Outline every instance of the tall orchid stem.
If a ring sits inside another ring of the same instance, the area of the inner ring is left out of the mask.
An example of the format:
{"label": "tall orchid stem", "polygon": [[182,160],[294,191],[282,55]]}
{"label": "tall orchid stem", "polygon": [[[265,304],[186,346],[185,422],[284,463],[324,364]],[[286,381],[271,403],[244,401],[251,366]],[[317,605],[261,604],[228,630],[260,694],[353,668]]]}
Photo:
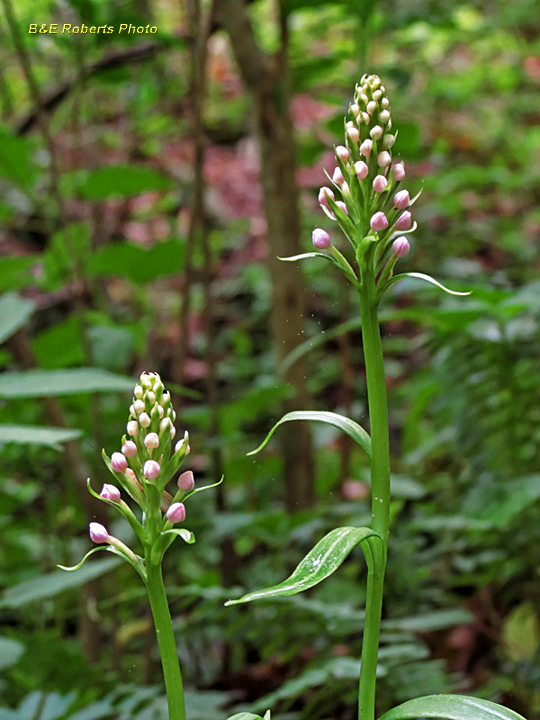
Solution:
{"label": "tall orchid stem", "polygon": [[169,720],[186,720],[186,716],[183,685],[176,645],[169,608],[162,575],[161,563],[156,564],[151,562],[149,551],[146,555],[147,581],[147,591],[154,620],[164,675],[169,713]]}
{"label": "tall orchid stem", "polygon": [[375,280],[372,262],[366,262],[362,268],[362,284],[359,292],[361,313],[363,346],[365,361],[372,448],[371,471],[372,503],[372,528],[384,539],[381,558],[368,558],[368,570],[365,623],[360,671],[358,715],[359,720],[375,720],[375,702],[376,674],[379,644],[390,513],[390,467],[387,399]]}

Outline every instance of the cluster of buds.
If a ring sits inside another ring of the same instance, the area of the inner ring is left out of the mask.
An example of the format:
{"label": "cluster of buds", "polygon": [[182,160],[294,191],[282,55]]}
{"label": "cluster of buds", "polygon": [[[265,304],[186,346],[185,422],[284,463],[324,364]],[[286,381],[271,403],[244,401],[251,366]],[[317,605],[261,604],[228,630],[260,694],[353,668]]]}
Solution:
{"label": "cluster of buds", "polygon": [[[396,138],[392,131],[390,104],[380,79],[376,75],[365,76],[356,87],[353,102],[349,108],[349,116],[345,120],[345,144],[335,147],[336,166],[331,179],[332,187],[325,186],[320,189],[318,198],[323,211],[333,220],[337,222],[356,250],[361,249],[361,256],[369,244],[376,242],[379,248],[378,261],[385,257],[388,249],[392,247],[393,265],[397,259],[407,255],[410,248],[407,238],[402,234],[414,230],[410,208],[416,198],[411,199],[406,189],[398,189],[405,176],[404,162],[393,162],[392,151]],[[334,260],[344,268],[344,259],[332,245],[329,233],[321,228],[315,228],[312,236],[313,244],[318,250],[330,248]]]}

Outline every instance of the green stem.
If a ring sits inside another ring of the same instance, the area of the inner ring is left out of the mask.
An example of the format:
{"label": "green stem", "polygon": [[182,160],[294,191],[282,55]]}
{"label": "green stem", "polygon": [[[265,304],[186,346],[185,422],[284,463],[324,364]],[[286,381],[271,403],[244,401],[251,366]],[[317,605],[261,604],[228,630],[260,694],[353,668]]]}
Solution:
{"label": "green stem", "polygon": [[150,550],[146,554],[147,582],[147,589],[154,620],[164,675],[169,713],[169,720],[186,720],[183,685],[170,613],[161,570],[161,563],[153,564],[150,560]]}
{"label": "green stem", "polygon": [[376,673],[379,644],[390,512],[390,467],[387,398],[375,281],[372,262],[366,261],[362,268],[362,283],[360,295],[363,346],[365,361],[372,448],[371,473],[372,501],[372,526],[383,539],[382,558],[368,558],[368,571],[365,625],[361,661],[358,714],[359,720],[375,720],[375,701]]}

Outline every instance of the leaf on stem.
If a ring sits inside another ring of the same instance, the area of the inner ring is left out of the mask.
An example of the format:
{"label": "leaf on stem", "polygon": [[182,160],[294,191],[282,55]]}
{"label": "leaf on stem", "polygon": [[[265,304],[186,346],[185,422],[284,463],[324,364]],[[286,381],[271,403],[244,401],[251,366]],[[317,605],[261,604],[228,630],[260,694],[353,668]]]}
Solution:
{"label": "leaf on stem", "polygon": [[252,713],[246,712],[241,712],[229,717],[228,720],[270,720],[270,711],[266,711],[268,712],[264,715],[264,719],[260,716]]}
{"label": "leaf on stem", "polygon": [[194,534],[190,531],[184,528],[177,529],[170,529],[163,532],[162,535],[166,535],[168,534],[181,537],[186,543],[191,544],[195,543],[195,538]]}
{"label": "leaf on stem", "polygon": [[[356,545],[366,542],[373,545],[378,541],[382,544],[382,539],[374,530],[367,528],[342,527],[331,531],[312,549],[300,563],[289,578],[280,584],[262,590],[251,592],[236,600],[229,600],[225,605],[239,604],[262,598],[266,599],[293,595],[308,589],[319,583],[334,572],[340,566]],[[367,551],[371,553],[371,548]]]}
{"label": "leaf on stem", "polygon": [[414,272],[409,272],[407,273],[403,273],[396,276],[389,280],[386,284],[385,289],[387,289],[399,280],[409,277],[424,280],[435,285],[447,293],[452,295],[461,296],[471,295],[472,291],[460,292],[451,290],[430,276],[426,274]]}
{"label": "leaf on stem", "polygon": [[371,439],[369,435],[360,425],[346,417],[340,415],[336,413],[323,411],[294,411],[288,413],[279,420],[270,431],[260,446],[256,449],[247,454],[249,456],[254,455],[264,448],[275,431],[280,425],[288,421],[303,420],[307,420],[323,422],[334,426],[347,434],[364,449],[364,450],[371,459]]}
{"label": "leaf on stem", "polygon": [[466,696],[442,695],[433,695],[410,700],[392,709],[381,716],[378,720],[415,720],[419,718],[437,718],[443,720],[524,720],[523,716],[498,704],[482,699]]}

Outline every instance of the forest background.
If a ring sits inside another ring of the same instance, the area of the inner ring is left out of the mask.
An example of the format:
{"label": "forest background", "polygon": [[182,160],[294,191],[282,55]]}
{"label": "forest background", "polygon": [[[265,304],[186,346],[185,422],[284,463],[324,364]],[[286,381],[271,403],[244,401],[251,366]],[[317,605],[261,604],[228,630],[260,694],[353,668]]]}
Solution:
{"label": "forest background", "polygon": [[[198,484],[225,476],[224,485],[188,504],[188,522],[198,543],[171,551],[164,565],[192,720],[216,720],[247,706],[285,720],[353,717],[362,632],[364,577],[353,560],[310,594],[248,606],[222,607],[227,598],[280,581],[334,524],[369,524],[368,464],[358,448],[325,425],[290,424],[255,458],[247,457],[286,410],[327,409],[366,421],[366,400],[359,322],[349,290],[324,263],[280,264],[276,257],[310,251],[312,229],[324,222],[315,196],[330,171],[354,85],[365,72],[381,75],[392,104],[397,152],[407,165],[410,194],[424,187],[414,213],[419,226],[404,268],[433,274],[454,288],[473,290],[468,298],[451,298],[407,280],[386,297],[382,312],[393,456],[392,530],[379,671],[381,712],[413,696],[454,690],[505,703],[532,720],[540,719],[540,522],[540,282],[538,278],[540,234],[540,24],[535,0],[477,2],[332,0],[215,0],[66,1],[2,0],[0,66],[0,523],[2,546],[0,613],[1,720],[166,718],[155,637],[143,590],[130,567],[98,558],[69,576],[55,566],[74,564],[89,546],[87,522],[98,519],[123,539],[130,533],[85,491],[87,476],[97,490],[107,479],[100,450],[117,451],[134,382],[142,370],[157,371],[174,394],[179,431],[191,433],[190,465]],[[61,33],[65,25],[114,28],[111,33]],[[124,24],[145,32],[119,31]]]}

